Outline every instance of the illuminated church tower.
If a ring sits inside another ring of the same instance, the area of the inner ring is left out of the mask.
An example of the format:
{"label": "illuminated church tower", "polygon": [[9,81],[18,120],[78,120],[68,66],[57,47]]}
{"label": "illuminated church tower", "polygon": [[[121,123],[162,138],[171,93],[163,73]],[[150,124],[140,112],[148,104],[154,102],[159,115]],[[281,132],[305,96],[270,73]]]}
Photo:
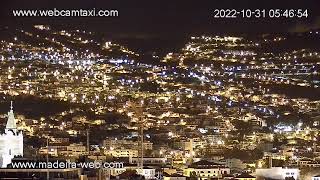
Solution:
{"label": "illuminated church tower", "polygon": [[14,157],[15,156],[19,156],[17,155],[23,156],[23,136],[22,131],[17,130],[16,120],[14,116],[12,102],[11,103],[11,107],[9,112],[8,113],[8,118],[5,130],[5,133],[0,135],[0,167],[7,167],[7,165],[11,163],[11,161]]}

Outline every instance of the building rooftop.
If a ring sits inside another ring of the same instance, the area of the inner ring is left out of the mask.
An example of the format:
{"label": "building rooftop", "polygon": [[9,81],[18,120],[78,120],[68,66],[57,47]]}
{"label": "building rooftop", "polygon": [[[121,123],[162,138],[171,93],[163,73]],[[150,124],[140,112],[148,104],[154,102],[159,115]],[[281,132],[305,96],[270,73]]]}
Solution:
{"label": "building rooftop", "polygon": [[221,164],[216,163],[205,160],[200,160],[200,161],[193,163],[192,163],[190,167],[195,168],[224,168],[225,166]]}
{"label": "building rooftop", "polygon": [[255,177],[248,174],[243,174],[236,176],[236,178],[255,178]]}

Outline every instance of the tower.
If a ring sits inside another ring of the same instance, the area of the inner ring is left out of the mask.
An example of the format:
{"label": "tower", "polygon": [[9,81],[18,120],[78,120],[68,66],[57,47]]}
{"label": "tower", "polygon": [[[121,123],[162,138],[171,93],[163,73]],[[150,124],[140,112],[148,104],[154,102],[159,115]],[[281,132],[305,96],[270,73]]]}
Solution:
{"label": "tower", "polygon": [[10,110],[7,115],[8,119],[6,125],[5,131],[6,135],[9,131],[13,131],[11,132],[15,134],[17,133],[17,129],[16,122],[13,111],[13,105],[11,100],[11,103]]}
{"label": "tower", "polygon": [[10,110],[7,115],[8,119],[6,124],[5,133],[0,135],[0,166],[3,167],[7,167],[7,165],[11,163],[11,161],[14,157],[15,156],[23,156],[23,136],[22,131],[17,130],[16,120],[14,116],[12,101],[11,102]]}

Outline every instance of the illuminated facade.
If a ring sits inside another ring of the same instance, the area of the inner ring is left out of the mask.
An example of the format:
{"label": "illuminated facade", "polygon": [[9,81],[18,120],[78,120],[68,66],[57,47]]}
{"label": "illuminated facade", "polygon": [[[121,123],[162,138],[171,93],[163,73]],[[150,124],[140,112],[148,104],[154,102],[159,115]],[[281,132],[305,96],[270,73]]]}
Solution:
{"label": "illuminated facade", "polygon": [[196,177],[204,179],[218,178],[222,178],[224,174],[225,175],[230,174],[230,168],[227,167],[221,164],[218,164],[204,160],[202,160],[192,164],[191,166],[183,170],[183,175],[187,177]]}
{"label": "illuminated facade", "polygon": [[9,112],[8,113],[8,118],[5,130],[5,133],[0,135],[0,165],[2,168],[7,167],[7,165],[11,163],[11,161],[14,157],[15,156],[23,156],[23,136],[22,131],[17,130],[16,121],[13,111],[12,102],[11,103],[11,108]]}
{"label": "illuminated facade", "polygon": [[275,167],[271,167],[273,168],[263,169],[256,169],[256,176],[265,177],[265,178],[280,179],[290,178],[293,177],[294,179],[298,179],[299,175],[300,177],[300,173],[299,169],[293,168],[289,168]]}

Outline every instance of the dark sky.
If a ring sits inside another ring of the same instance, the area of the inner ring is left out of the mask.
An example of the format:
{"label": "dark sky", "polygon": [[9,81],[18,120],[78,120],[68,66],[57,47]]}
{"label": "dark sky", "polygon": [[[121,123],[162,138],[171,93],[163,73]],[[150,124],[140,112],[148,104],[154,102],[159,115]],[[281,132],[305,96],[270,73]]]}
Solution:
{"label": "dark sky", "polygon": [[[302,0],[298,1],[288,0],[232,0],[196,0],[192,1],[169,0],[165,1],[147,0],[65,0],[1,0],[0,25],[17,25],[21,26],[31,24],[46,23],[64,26],[78,27],[82,27],[100,31],[121,34],[151,35],[170,35],[216,33],[232,33],[241,32],[245,33],[256,32],[285,32],[289,30],[304,30],[310,28],[318,28],[320,24],[320,2],[317,0]],[[238,9],[247,8],[254,9],[258,8],[301,9],[308,9],[310,16],[306,19],[291,18],[283,19],[244,19],[240,18],[234,19],[213,19],[213,11],[215,8],[234,8]],[[49,18],[38,17],[34,18],[18,17],[13,17],[12,13],[12,9],[53,9],[51,8],[68,9],[75,9],[79,8],[118,9],[120,17],[82,18],[70,18],[72,17],[58,18],[53,17]]]}

